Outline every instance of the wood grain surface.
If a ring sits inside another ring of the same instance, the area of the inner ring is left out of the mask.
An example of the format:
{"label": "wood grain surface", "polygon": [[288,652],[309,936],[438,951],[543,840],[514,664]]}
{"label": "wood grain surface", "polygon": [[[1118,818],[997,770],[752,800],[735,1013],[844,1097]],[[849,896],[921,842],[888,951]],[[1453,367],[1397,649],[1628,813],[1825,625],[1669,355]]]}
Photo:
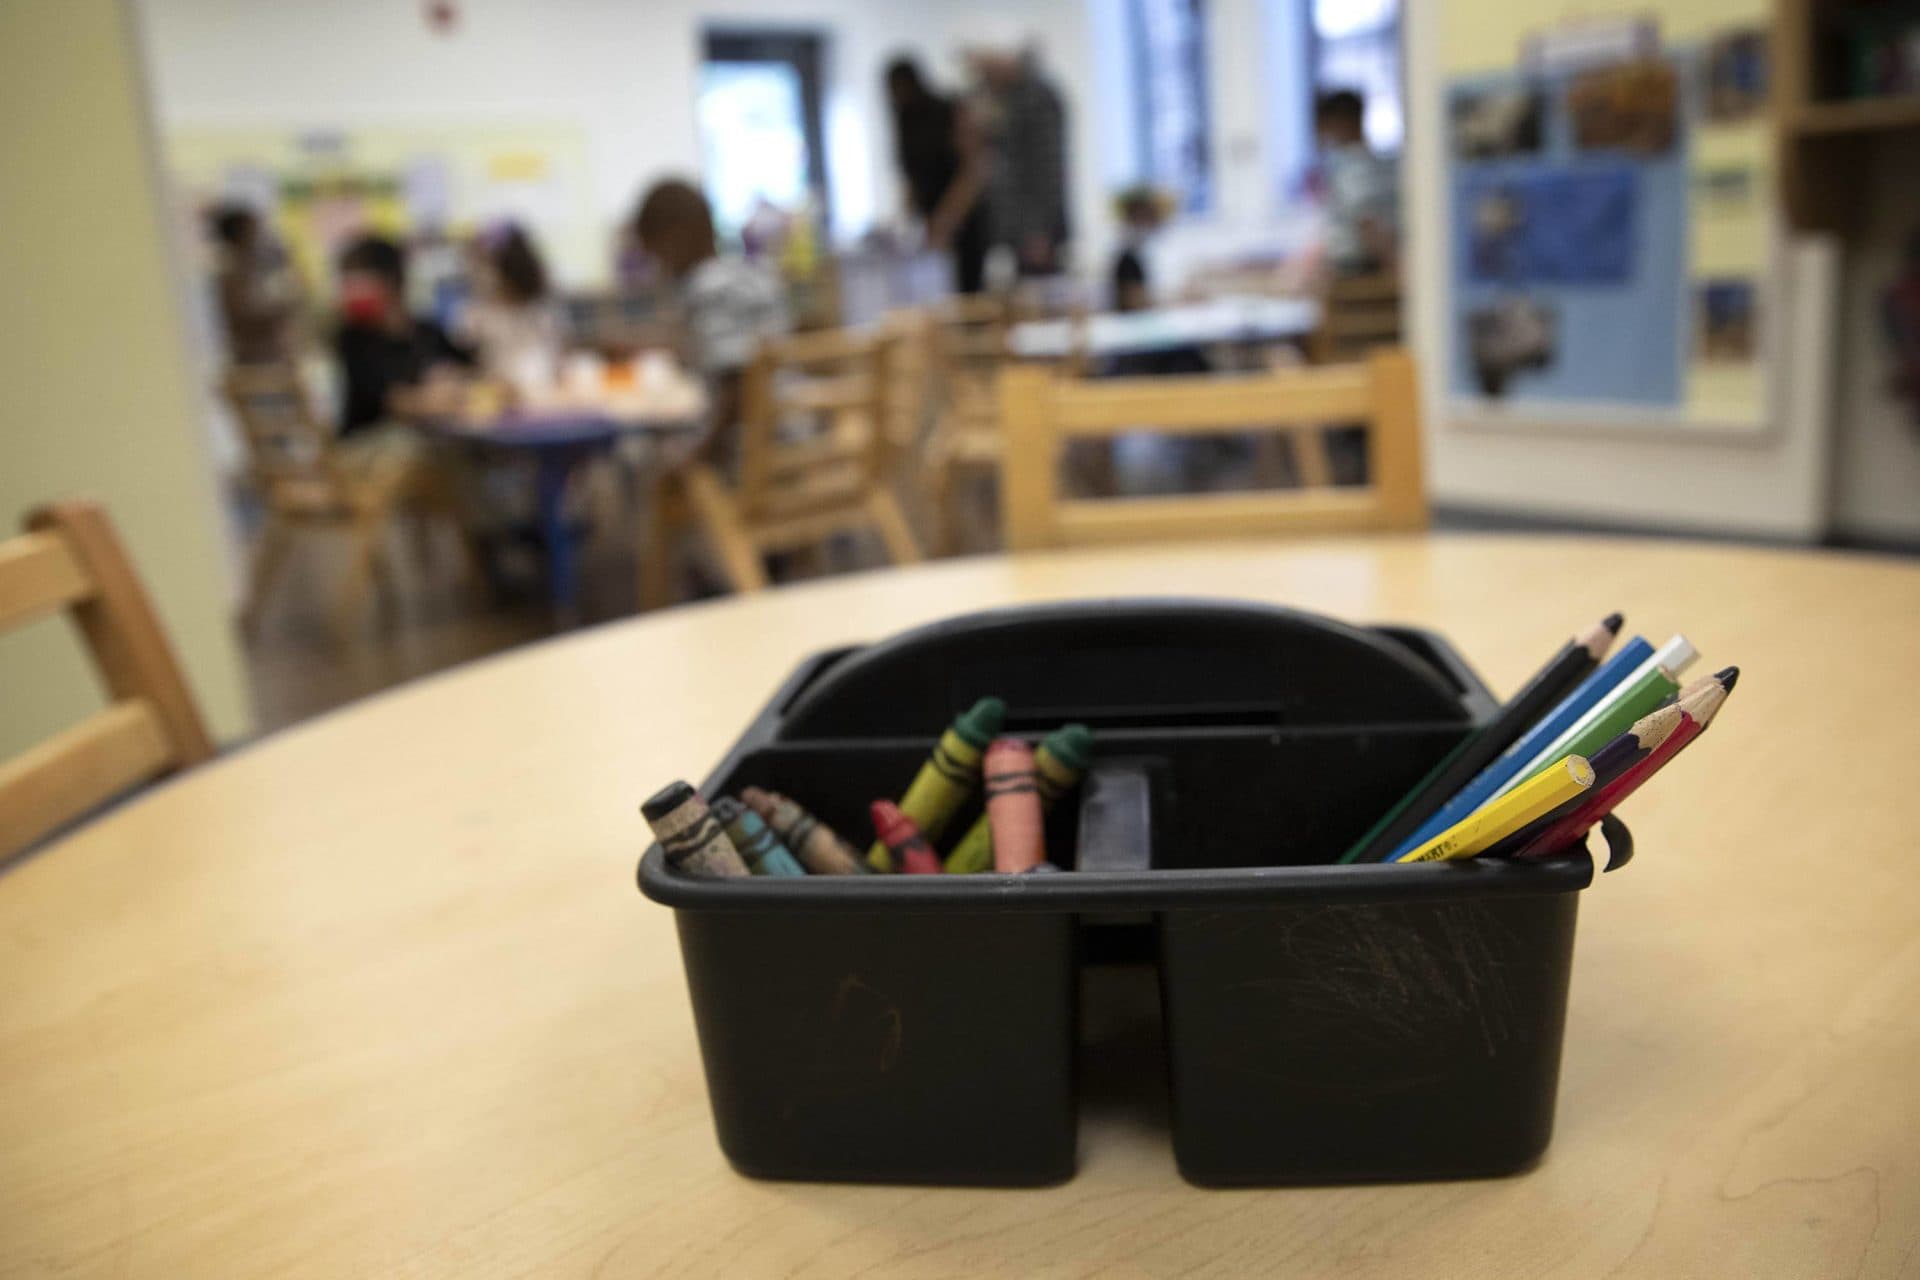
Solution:
{"label": "wood grain surface", "polygon": [[[0,1276],[951,1276],[1034,1275],[1888,1276],[1920,1274],[1920,864],[1913,849],[1920,742],[1920,568],[1896,560],[1633,541],[1410,537],[945,562],[674,610],[491,659],[307,723],[174,781],[0,874]],[[802,654],[959,611],[1009,602],[1113,594],[1231,595],[1442,628],[1504,694],[1579,626],[1613,607],[1656,642],[1684,628],[1711,667],[1738,662],[1743,681],[1712,734],[1628,806],[1640,857],[1584,896],[1554,1144],[1537,1171],[1491,1182],[1222,1192],[1183,1185],[1151,1106],[1082,1108],[1079,1176],[1058,1188],[1015,1192],[757,1183],[730,1172],[713,1141],[670,913],[635,892],[639,799],[673,775],[701,776]]]}

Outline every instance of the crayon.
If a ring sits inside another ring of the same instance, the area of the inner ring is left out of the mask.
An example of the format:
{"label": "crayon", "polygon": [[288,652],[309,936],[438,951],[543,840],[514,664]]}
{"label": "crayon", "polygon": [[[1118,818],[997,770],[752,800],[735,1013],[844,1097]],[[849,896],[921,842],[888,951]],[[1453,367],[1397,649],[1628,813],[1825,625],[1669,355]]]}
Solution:
{"label": "crayon", "polygon": [[1625,619],[1616,611],[1570,639],[1506,702],[1485,726],[1472,732],[1340,856],[1339,863],[1378,862],[1425,823],[1443,804],[1517,741],[1547,712],[1593,671],[1613,643]]}
{"label": "crayon", "polygon": [[1540,857],[1562,852],[1584,837],[1585,833],[1708,728],[1738,680],[1739,668],[1729,667],[1688,685],[1675,705],[1661,710],[1676,712],[1678,721],[1664,738],[1609,781],[1605,781],[1572,806],[1502,842],[1517,857]]}
{"label": "crayon", "polygon": [[656,837],[671,869],[690,875],[715,878],[748,876],[748,868],[698,792],[685,781],[674,781],[641,804],[641,812]]}
{"label": "crayon", "polygon": [[[1063,726],[1046,736],[1035,750],[1034,761],[1043,812],[1050,812],[1055,805],[1078,786],[1092,759],[1093,736],[1085,726],[1076,723]],[[993,844],[988,813],[984,812],[945,858],[945,871],[950,874],[985,872],[993,867]]]}
{"label": "crayon", "polygon": [[878,837],[890,853],[889,865],[897,865],[904,874],[942,874],[941,863],[913,820],[890,800],[875,800],[870,805],[871,818]]}
{"label": "crayon", "polygon": [[870,874],[871,870],[858,853],[833,831],[793,800],[779,793],[749,786],[741,790],[741,800],[757,813],[810,873],[823,875]]}
{"label": "crayon", "polygon": [[1594,772],[1586,759],[1571,755],[1501,797],[1486,804],[1450,829],[1395,860],[1399,862],[1421,862],[1461,859],[1483,852],[1504,838],[1587,791],[1594,782]]}
{"label": "crayon", "polygon": [[781,877],[803,877],[806,872],[759,815],[735,798],[725,795],[711,805],[713,817],[719,822],[752,874]]}
{"label": "crayon", "polygon": [[1494,794],[1499,795],[1566,755],[1591,756],[1637,721],[1679,693],[1678,676],[1699,657],[1697,651],[1684,636],[1676,635],[1589,711],[1520,768],[1514,778]]}
{"label": "crayon", "polygon": [[1634,636],[1579,684],[1523,735],[1443,804],[1409,836],[1403,839],[1384,860],[1391,861],[1458,823],[1496,795],[1549,742],[1558,737],[1656,652],[1643,637]]}
{"label": "crayon", "polygon": [[[967,801],[977,784],[981,752],[999,731],[1006,710],[1002,700],[987,696],[958,716],[942,736],[898,803],[900,810],[914,822],[929,843],[937,840],[952,817]],[[868,861],[876,870],[893,870],[884,841],[877,841],[869,848]]]}
{"label": "crayon", "polygon": [[1045,861],[1043,817],[1034,750],[1017,738],[996,739],[985,752],[983,767],[985,802],[991,830],[995,871],[1002,873],[1023,872]]}

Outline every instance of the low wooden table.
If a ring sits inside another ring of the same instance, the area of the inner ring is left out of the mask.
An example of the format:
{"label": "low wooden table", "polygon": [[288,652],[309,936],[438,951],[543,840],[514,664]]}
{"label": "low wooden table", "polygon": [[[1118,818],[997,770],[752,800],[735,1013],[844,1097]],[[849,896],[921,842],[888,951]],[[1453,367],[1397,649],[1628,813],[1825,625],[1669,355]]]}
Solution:
{"label": "low wooden table", "polygon": [[[1632,541],[1414,537],[964,560],[776,590],[587,631],[416,684],[282,733],[153,791],[0,875],[0,1274],[81,1276],[654,1276],[1056,1275],[1899,1276],[1920,1264],[1920,885],[1912,844],[1920,691],[1913,678],[1920,566],[1888,559]],[[1576,627],[1614,606],[1656,642],[1683,628],[1713,666],[1736,661],[1746,674],[1714,733],[1626,808],[1640,856],[1584,894],[1554,1143],[1535,1172],[1501,1181],[1221,1192],[1182,1183],[1154,1099],[1102,1094],[1081,1107],[1079,1176],[1056,1188],[1021,1192],[759,1183],[732,1173],[713,1140],[670,913],[639,898],[632,875],[646,836],[635,806],[666,778],[702,775],[801,655],[960,611],[1049,598],[1171,593],[1242,597],[1440,628],[1505,693]]]}
{"label": "low wooden table", "polygon": [[704,404],[678,413],[623,414],[579,409],[526,411],[514,409],[488,420],[430,418],[415,425],[430,438],[479,453],[518,454],[531,458],[535,468],[535,526],[548,558],[549,600],[556,616],[571,620],[578,613],[580,532],[565,516],[565,496],[575,473],[583,463],[610,452],[621,439],[631,436],[684,436],[703,426]]}

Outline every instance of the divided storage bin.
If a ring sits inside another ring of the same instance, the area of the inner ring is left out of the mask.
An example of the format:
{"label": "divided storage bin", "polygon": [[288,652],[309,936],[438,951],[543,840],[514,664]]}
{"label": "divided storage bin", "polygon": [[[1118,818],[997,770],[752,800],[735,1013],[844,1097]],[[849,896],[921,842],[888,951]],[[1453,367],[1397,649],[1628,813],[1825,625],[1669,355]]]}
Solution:
{"label": "divided storage bin", "polygon": [[[1053,861],[1102,869],[1067,875],[698,880],[669,871],[655,847],[640,862],[641,890],[675,910],[719,1142],[737,1169],[759,1177],[1024,1186],[1064,1180],[1075,1171],[1077,1003],[1081,965],[1130,960],[1157,965],[1168,1064],[1173,1148],[1183,1175],[1202,1184],[1266,1184],[1495,1175],[1528,1166],[1550,1138],[1577,901],[1593,870],[1584,852],[1531,862],[1335,866],[1331,860],[1495,706],[1485,687],[1438,636],[1399,628],[1363,629],[1283,609],[1198,602],[1099,602],[973,615],[804,662],[703,786],[709,797],[755,784],[787,792],[864,850],[869,799],[900,794],[956,711],[989,692],[1008,701],[1008,731],[1035,738],[1070,720],[1089,724],[1098,741],[1084,842],[1081,803],[1064,804],[1048,823]],[[1617,863],[1630,849],[1624,827],[1608,824]]]}

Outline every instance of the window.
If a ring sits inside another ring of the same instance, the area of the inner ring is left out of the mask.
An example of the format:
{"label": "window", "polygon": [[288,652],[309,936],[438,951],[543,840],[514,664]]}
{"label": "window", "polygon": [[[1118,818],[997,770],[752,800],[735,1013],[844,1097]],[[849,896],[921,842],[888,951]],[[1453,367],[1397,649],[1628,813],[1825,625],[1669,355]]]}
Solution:
{"label": "window", "polygon": [[790,214],[811,195],[822,218],[828,209],[820,95],[821,39],[808,33],[730,31],[708,32],[696,107],[702,153],[704,181],[720,232],[736,236],[762,201]]}
{"label": "window", "polygon": [[1202,0],[1125,0],[1133,112],[1132,133],[1135,180],[1172,191],[1186,213],[1206,212],[1212,201],[1212,171],[1206,86],[1206,31]]}
{"label": "window", "polygon": [[1315,94],[1337,89],[1353,89],[1364,95],[1367,105],[1365,128],[1371,148],[1382,153],[1398,153],[1404,134],[1399,0],[1311,0],[1311,79]]}

